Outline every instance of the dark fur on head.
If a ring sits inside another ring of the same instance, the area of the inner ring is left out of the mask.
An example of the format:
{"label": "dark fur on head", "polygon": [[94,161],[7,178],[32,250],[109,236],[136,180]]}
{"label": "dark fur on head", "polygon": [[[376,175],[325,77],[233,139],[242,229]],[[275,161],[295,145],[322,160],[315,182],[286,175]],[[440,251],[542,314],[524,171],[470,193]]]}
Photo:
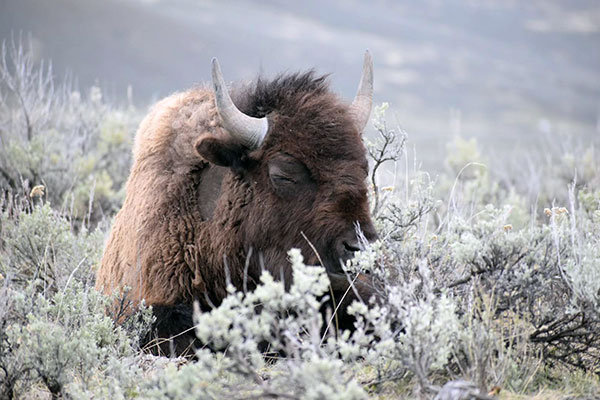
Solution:
{"label": "dark fur on head", "polygon": [[308,94],[315,96],[326,94],[329,90],[327,76],[317,76],[313,70],[302,73],[282,74],[271,80],[260,77],[249,88],[243,89],[239,89],[233,93],[234,97],[234,101],[239,109],[246,114],[258,118],[262,118],[275,111],[282,114],[293,115],[297,109],[298,101],[302,101],[301,98]]}

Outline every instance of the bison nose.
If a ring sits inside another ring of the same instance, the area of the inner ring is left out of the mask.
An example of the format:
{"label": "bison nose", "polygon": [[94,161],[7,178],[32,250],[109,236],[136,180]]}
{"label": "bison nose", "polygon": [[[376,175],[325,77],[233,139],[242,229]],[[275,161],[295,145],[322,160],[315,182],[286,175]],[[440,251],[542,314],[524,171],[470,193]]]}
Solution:
{"label": "bison nose", "polygon": [[349,260],[353,258],[356,252],[363,250],[365,245],[364,241],[371,242],[377,240],[377,234],[373,225],[369,220],[367,222],[359,225],[362,235],[358,236],[355,227],[353,227],[338,237],[334,243],[331,261],[332,270],[329,272],[340,272],[340,264],[344,264]]}
{"label": "bison nose", "polygon": [[360,242],[355,238],[345,238],[338,241],[336,248],[337,252],[337,256],[342,263],[344,263],[348,260],[354,257],[354,254],[362,249]]}
{"label": "bison nose", "polygon": [[346,252],[352,253],[362,250],[358,241],[343,241],[343,244]]}

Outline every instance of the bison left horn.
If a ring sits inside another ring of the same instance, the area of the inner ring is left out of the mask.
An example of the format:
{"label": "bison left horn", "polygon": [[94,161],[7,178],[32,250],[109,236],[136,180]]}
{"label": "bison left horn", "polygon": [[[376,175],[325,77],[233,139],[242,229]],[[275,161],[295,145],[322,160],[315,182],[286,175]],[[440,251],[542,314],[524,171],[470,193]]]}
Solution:
{"label": "bison left horn", "polygon": [[362,75],[356,95],[350,107],[351,114],[353,117],[356,127],[361,134],[364,129],[369,119],[372,105],[373,89],[373,62],[369,50],[365,52]]}
{"label": "bison left horn", "polygon": [[216,105],[224,127],[234,138],[238,140],[244,145],[251,149],[257,148],[261,145],[268,130],[268,122],[266,117],[260,118],[255,118],[247,115],[240,111],[234,104],[227,90],[217,58],[212,58],[212,80],[215,93]]}

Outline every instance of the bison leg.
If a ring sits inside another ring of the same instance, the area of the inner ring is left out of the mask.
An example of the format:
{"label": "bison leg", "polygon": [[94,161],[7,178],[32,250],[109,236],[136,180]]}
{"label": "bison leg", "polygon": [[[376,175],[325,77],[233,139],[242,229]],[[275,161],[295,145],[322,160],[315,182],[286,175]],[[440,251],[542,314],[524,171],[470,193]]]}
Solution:
{"label": "bison leg", "polygon": [[181,303],[173,306],[153,305],[153,314],[156,319],[150,332],[141,340],[141,345],[144,350],[156,355],[175,357],[179,356],[186,357],[195,357],[195,349],[201,346],[195,334],[193,319],[193,305]]}

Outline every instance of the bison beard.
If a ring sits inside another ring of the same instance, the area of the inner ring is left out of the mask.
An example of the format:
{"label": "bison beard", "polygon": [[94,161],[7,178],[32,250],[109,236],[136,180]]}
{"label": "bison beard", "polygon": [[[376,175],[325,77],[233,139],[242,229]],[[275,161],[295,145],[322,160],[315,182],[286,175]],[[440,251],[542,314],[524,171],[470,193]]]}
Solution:
{"label": "bison beard", "polygon": [[[271,81],[260,79],[249,88],[234,91],[234,101],[229,97],[217,62],[213,61],[213,89],[199,88],[175,94],[159,102],[142,122],[135,139],[133,164],[126,188],[126,200],[114,223],[97,276],[96,288],[107,293],[127,286],[135,303],[142,300],[151,305],[157,318],[153,331],[145,340],[174,337],[174,341],[150,347],[165,354],[182,354],[197,345],[192,327],[192,303],[198,301],[203,311],[219,305],[226,295],[227,276],[238,290],[254,289],[263,268],[290,286],[292,273],[286,252],[293,247],[300,248],[308,264],[323,264],[329,276],[334,298],[343,300],[338,312],[339,328],[353,328],[353,321],[345,309],[355,299],[368,300],[374,293],[373,288],[361,278],[353,291],[340,266],[360,248],[356,233],[357,224],[369,242],[377,238],[370,216],[366,183],[368,165],[361,135],[369,115],[372,91],[372,63],[367,52],[359,89],[353,104],[346,104],[329,91],[325,78],[315,76],[313,72],[281,76]],[[324,303],[323,313],[332,306]]]}

